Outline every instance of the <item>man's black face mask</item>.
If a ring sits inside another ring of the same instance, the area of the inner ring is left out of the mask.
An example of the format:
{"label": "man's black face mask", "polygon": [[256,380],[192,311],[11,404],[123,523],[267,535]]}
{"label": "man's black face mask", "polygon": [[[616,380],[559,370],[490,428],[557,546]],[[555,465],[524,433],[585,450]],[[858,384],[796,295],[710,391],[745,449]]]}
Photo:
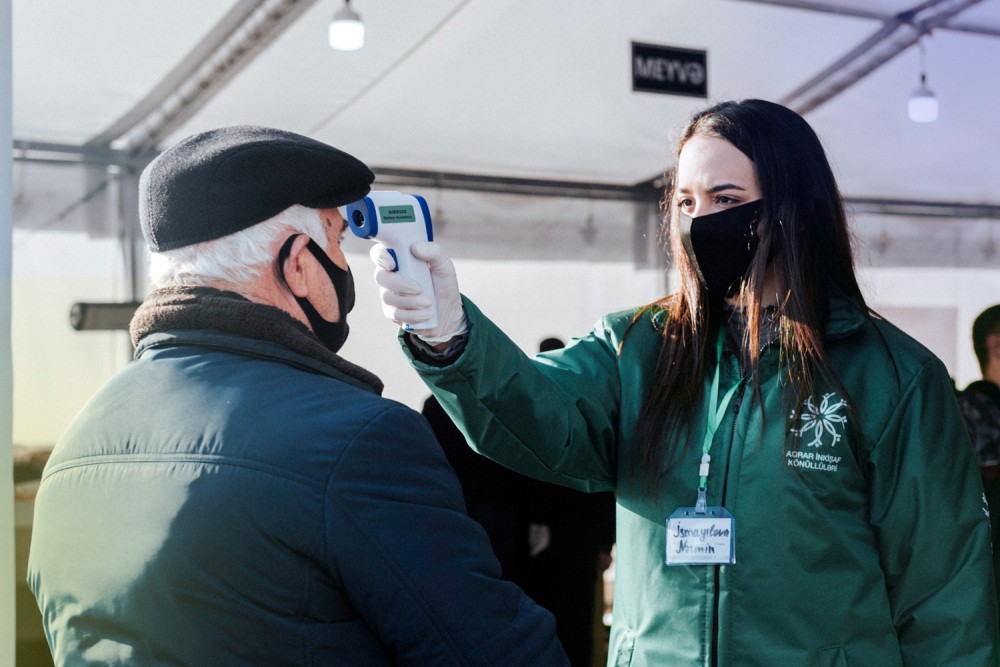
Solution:
{"label": "man's black face mask", "polygon": [[[340,314],[339,322],[330,322],[322,318],[309,300],[303,297],[295,297],[306,316],[315,335],[330,351],[337,352],[342,347],[348,336],[347,314],[352,310],[355,303],[355,291],[353,277],[350,271],[341,268],[333,262],[318,243],[310,238],[306,246],[325,270],[333,285],[337,295]],[[301,234],[294,234],[287,239],[280,250],[277,260],[278,274],[283,284],[288,287],[284,274],[283,265],[289,254],[294,240]]]}
{"label": "man's black face mask", "polygon": [[756,231],[761,199],[715,213],[694,218],[682,213],[680,217],[680,233],[683,246],[696,271],[701,282],[711,295],[724,298],[733,296],[740,288],[741,280],[746,276],[759,241]]}

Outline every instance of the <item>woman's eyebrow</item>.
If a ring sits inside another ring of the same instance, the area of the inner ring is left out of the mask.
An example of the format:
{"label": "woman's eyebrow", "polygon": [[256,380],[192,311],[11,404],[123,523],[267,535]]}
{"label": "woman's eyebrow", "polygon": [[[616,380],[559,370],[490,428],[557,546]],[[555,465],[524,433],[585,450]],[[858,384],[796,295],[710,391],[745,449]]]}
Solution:
{"label": "woman's eyebrow", "polygon": [[724,183],[713,186],[708,189],[708,193],[713,194],[721,191],[733,189],[743,191],[745,191],[745,188],[734,184],[728,183]]}

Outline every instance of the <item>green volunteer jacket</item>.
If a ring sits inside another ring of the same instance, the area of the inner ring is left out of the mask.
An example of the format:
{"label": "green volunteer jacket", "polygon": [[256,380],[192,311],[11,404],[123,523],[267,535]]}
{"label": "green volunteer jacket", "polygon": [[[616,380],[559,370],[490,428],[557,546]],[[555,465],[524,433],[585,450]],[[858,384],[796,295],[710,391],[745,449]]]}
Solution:
{"label": "green volunteer jacket", "polygon": [[[464,301],[471,329],[460,357],[442,367],[420,361],[403,345],[415,368],[479,451],[524,474],[586,491],[614,491],[617,496],[617,560],[609,664],[641,666],[798,667],[988,666],[998,664],[997,608],[992,583],[989,523],[979,476],[946,369],[930,352],[889,323],[869,316],[847,300],[834,300],[825,341],[831,360],[859,411],[861,437],[853,435],[838,391],[827,388],[810,399],[791,423],[802,435],[797,447],[785,441],[787,404],[781,388],[777,346],[768,347],[760,363],[763,409],[749,390],[736,393],[714,438],[707,504],[724,506],[735,516],[735,565],[666,566],[665,562],[666,518],[678,508],[694,506],[715,349],[706,367],[705,390],[693,416],[689,445],[668,472],[659,494],[652,498],[629,465],[638,413],[651,382],[661,338],[655,313],[645,314],[630,328],[637,310],[609,315],[563,350],[530,359],[469,301]],[[720,363],[721,392],[739,381],[737,357],[727,348]]]}

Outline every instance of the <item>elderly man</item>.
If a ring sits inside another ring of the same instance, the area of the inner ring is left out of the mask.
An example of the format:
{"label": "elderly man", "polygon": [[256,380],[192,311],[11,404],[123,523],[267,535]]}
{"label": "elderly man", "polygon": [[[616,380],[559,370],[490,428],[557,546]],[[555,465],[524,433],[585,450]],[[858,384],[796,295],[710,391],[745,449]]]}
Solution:
{"label": "elderly man", "polygon": [[338,356],[354,299],[353,279],[339,244],[346,226],[337,208],[367,194],[374,176],[362,162],[339,150],[296,134],[268,128],[239,126],[202,133],[171,147],[147,167],[140,182],[141,220],[155,289],[136,314],[131,326],[136,358],[97,393],[63,435],[46,467],[37,500],[28,579],[41,610],[56,665],[564,665],[552,618],[501,576],[485,535],[465,513],[459,484],[421,415],[381,396],[378,378]]}

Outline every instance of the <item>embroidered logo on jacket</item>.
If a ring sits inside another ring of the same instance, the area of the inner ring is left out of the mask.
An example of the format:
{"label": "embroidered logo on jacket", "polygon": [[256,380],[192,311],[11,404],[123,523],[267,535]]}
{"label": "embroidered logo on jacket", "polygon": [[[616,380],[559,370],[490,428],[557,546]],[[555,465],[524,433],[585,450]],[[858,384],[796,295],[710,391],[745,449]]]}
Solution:
{"label": "embroidered logo on jacket", "polygon": [[[842,436],[843,426],[847,421],[847,417],[839,414],[839,410],[846,405],[846,401],[841,399],[835,403],[831,400],[837,395],[834,393],[826,393],[817,408],[812,396],[807,399],[802,412],[798,417],[800,425],[798,429],[792,428],[791,432],[804,438],[812,437],[811,441],[804,443],[810,447],[820,447],[824,442],[824,437],[827,433],[832,436],[831,446],[837,445]],[[792,420],[796,419],[795,410],[789,415]],[[841,433],[837,433],[837,426],[841,426]]]}
{"label": "embroidered logo on jacket", "polygon": [[[842,439],[847,418],[838,412],[848,404],[842,399],[838,400],[835,392],[824,394],[818,406],[813,397],[809,397],[798,414],[794,410],[789,417],[799,425],[790,429],[791,433],[802,438],[802,444],[808,448],[818,448],[826,444],[833,447]],[[791,450],[786,453],[786,462],[788,466],[828,471],[838,471],[841,456],[805,450]]]}

